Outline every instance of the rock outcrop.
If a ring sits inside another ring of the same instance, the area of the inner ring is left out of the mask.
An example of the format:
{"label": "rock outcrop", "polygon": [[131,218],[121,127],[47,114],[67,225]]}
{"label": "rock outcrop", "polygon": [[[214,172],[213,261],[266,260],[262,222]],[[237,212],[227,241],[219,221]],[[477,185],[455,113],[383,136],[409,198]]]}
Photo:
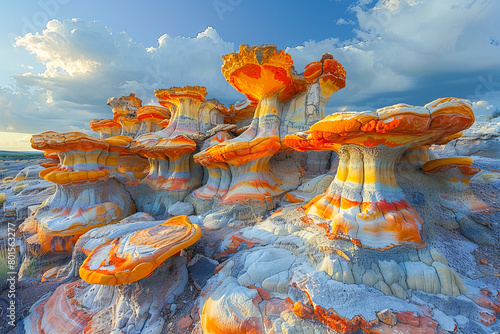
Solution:
{"label": "rock outcrop", "polygon": [[[304,73],[296,74],[291,56],[273,45],[241,46],[238,52],[223,56],[222,72],[228,83],[248,99],[227,106],[208,95],[205,87],[189,86],[155,90],[160,106],[145,106],[134,94],[108,100],[113,109],[113,118],[89,122],[97,137],[75,132],[65,133],[47,132],[33,136],[32,145],[53,160],[31,170],[25,169],[2,182],[9,196],[20,183],[31,181],[33,172],[38,172],[45,192],[49,183],[56,189],[21,225],[22,279],[60,285],[33,305],[18,327],[26,333],[181,333],[490,333],[500,330],[496,317],[500,309],[500,251],[500,205],[495,149],[495,122],[470,128],[475,120],[468,100],[450,97],[438,99],[422,107],[399,104],[367,112],[338,112],[325,117],[324,108],[332,94],[346,85],[346,71],[329,53],[304,67]],[[16,194],[25,197],[39,189],[31,182]],[[491,171],[479,171],[477,159]],[[36,260],[38,270],[30,270]]]}

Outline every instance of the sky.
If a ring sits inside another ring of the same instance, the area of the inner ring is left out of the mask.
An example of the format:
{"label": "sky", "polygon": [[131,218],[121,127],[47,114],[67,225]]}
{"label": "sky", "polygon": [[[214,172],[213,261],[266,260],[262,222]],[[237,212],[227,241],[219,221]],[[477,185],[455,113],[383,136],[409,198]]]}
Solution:
{"label": "sky", "polygon": [[30,150],[29,135],[49,130],[64,132],[79,131],[91,134],[88,123],[91,119],[112,118],[111,107],[106,105],[106,99],[134,93],[146,104],[155,104],[154,89],[188,85],[207,86],[208,98],[216,98],[226,105],[245,98],[226,82],[220,70],[224,53],[237,52],[240,44],[274,44],[291,55],[298,74],[310,62],[319,60],[324,52],[329,52],[343,65],[347,73],[346,87],[332,95],[325,112],[371,110],[398,103],[423,105],[439,97],[453,96],[471,99],[476,115],[490,114],[500,106],[500,0],[340,0],[288,1],[254,0],[118,1],[28,0],[21,2],[4,2],[0,16],[0,150]]}

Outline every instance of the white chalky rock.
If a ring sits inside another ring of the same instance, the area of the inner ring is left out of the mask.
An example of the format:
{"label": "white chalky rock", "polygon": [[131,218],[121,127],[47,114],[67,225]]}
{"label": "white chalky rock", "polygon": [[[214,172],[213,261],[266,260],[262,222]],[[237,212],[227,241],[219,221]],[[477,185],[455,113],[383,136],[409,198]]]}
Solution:
{"label": "white chalky rock", "polygon": [[284,236],[286,236],[298,231],[300,231],[298,227],[292,223],[288,222],[285,220],[281,221],[283,222],[278,223],[278,218],[271,220],[267,220],[264,222],[258,225],[258,227],[266,231],[275,235]]}
{"label": "white chalky rock", "polygon": [[407,294],[405,290],[402,286],[397,283],[393,283],[390,287],[392,294],[397,297],[401,299],[405,299],[407,298]]}
{"label": "white chalky rock", "polygon": [[441,292],[441,287],[440,283],[439,278],[436,271],[433,266],[428,266],[422,262],[410,262],[408,261],[404,263],[406,269],[407,279],[407,284],[409,289],[413,289],[435,294]]}
{"label": "white chalky rock", "polygon": [[378,281],[376,273],[372,270],[370,269],[368,270],[367,270],[363,276],[363,284],[371,286],[375,285]]}
{"label": "white chalky rock", "polygon": [[288,271],[282,271],[267,278],[262,281],[262,287],[266,290],[273,292],[284,293],[288,293],[289,277]]}
{"label": "white chalky rock", "polygon": [[87,232],[80,237],[75,247],[76,249],[80,249],[87,254],[92,251],[98,246],[111,240],[133,232],[155,226],[164,222],[163,220],[161,221],[154,220],[154,217],[146,213],[139,212],[123,219],[116,224],[95,228]]}
{"label": "white chalky rock", "polygon": [[428,248],[426,247],[427,248],[418,249],[418,254],[420,261],[430,266],[431,266],[433,261],[434,261]]}
{"label": "white chalky rock", "polygon": [[244,237],[249,239],[254,238],[261,240],[267,244],[271,244],[275,242],[275,241],[278,237],[279,236],[271,233],[270,233],[266,230],[264,225],[260,225],[252,227],[246,228],[242,230],[241,231]]}
{"label": "white chalky rock", "polygon": [[329,186],[333,180],[334,176],[330,174],[324,174],[314,178],[307,182],[301,185],[295,190],[291,191],[287,197],[291,196],[294,199],[302,201],[303,203],[307,203],[311,200],[316,196],[322,194]]}
{"label": "white chalky rock", "polygon": [[392,296],[386,296],[378,290],[364,285],[351,284],[347,285],[330,279],[323,271],[317,271],[308,274],[296,282],[298,288],[309,293],[314,307],[319,306],[327,310],[332,309],[341,316],[351,319],[357,315],[361,315],[368,321],[375,320],[377,312],[383,309],[388,308],[395,312],[402,311],[411,311],[421,315],[422,312],[418,306],[407,302]]}
{"label": "white chalky rock", "polygon": [[342,282],[346,284],[354,284],[356,283],[352,272],[350,267],[346,261],[342,259],[339,259],[340,263],[342,267]]}
{"label": "white chalky rock", "polygon": [[[246,274],[251,280],[252,284],[256,283],[261,284],[267,278],[284,271],[288,271],[296,258],[294,254],[288,250],[280,248],[266,247],[251,252],[246,258],[244,268],[246,270]],[[246,277],[245,284],[248,280]]]}
{"label": "white chalky rock", "polygon": [[378,281],[373,287],[379,290],[385,294],[386,295],[392,295],[392,292],[390,287],[383,281]]}
{"label": "white chalky rock", "polygon": [[432,310],[433,317],[444,330],[450,332],[454,332],[456,325],[455,321],[449,316],[445,314],[445,313],[436,308]]}
{"label": "white chalky rock", "polygon": [[[78,298],[75,292],[75,298],[81,300],[81,305],[85,308],[95,311],[102,309],[111,305],[113,301],[116,297],[116,290],[114,286],[108,285],[90,285],[82,291],[82,297]],[[81,292],[77,290],[76,292]]]}
{"label": "white chalky rock", "polygon": [[441,284],[441,289],[440,293],[449,296],[457,296],[467,291],[463,285],[461,280],[455,272],[446,265],[440,262],[433,262],[432,266],[435,268]]}
{"label": "white chalky rock", "polygon": [[403,269],[393,260],[379,260],[378,263],[381,272],[383,276],[384,280],[385,283],[390,286],[394,283],[398,283],[404,276],[405,275]]}
{"label": "white chalky rock", "polygon": [[193,215],[194,211],[194,210],[193,206],[189,203],[183,202],[176,202],[168,207],[167,213],[172,216],[186,215],[188,216]]}
{"label": "white chalky rock", "polygon": [[273,246],[276,248],[283,248],[288,250],[294,252],[295,255],[297,255],[303,251],[304,242],[302,238],[296,234],[292,234],[284,237],[280,237],[274,242]]}
{"label": "white chalky rock", "polygon": [[[261,324],[262,315],[260,311],[256,306],[253,301],[258,294],[257,289],[249,289],[240,285],[234,277],[229,277],[223,280],[221,284],[204,303],[201,309],[201,321],[203,328],[217,326],[221,331],[226,330],[234,330],[234,332],[240,332],[235,329],[244,331],[249,324],[255,324],[259,327],[263,327]],[[212,323],[213,319],[217,319],[217,323]]]}

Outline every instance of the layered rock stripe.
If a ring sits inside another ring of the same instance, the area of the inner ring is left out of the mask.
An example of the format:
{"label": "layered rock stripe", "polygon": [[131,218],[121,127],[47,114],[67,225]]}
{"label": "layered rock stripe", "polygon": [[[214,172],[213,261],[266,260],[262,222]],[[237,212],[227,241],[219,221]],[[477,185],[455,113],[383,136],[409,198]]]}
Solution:
{"label": "layered rock stripe", "polygon": [[434,143],[468,127],[474,122],[474,117],[468,101],[455,98],[444,98],[433,101],[422,108],[401,104],[379,109],[374,112],[360,112],[335,113],[318,122],[311,127],[310,131],[287,136],[286,144],[299,151],[316,150],[335,150],[339,155],[339,164],[336,176],[326,193],[311,200],[306,206],[308,215],[327,222],[319,222],[325,229],[328,236],[337,237],[344,235],[368,247],[381,248],[406,242],[421,243],[421,238],[419,232],[422,221],[418,214],[406,201],[396,182],[394,175],[394,164],[406,150]]}
{"label": "layered rock stripe", "polygon": [[157,226],[127,234],[96,247],[80,267],[79,273],[81,278],[91,284],[120,285],[134,282],[148,276],[168,258],[195,243],[201,236],[201,230],[197,224],[191,224],[187,216],[176,216]]}
{"label": "layered rock stripe", "polygon": [[237,90],[245,94],[250,104],[258,104],[253,119],[249,127],[237,137],[212,146],[195,155],[195,162],[208,166],[216,164],[229,165],[232,177],[228,192],[218,205],[231,205],[244,202],[253,205],[262,205],[269,209],[274,208],[274,200],[284,193],[280,185],[281,181],[273,177],[269,172],[269,159],[285,147],[281,132],[283,112],[290,113],[290,117],[306,120],[306,115],[295,116],[296,110],[304,107],[292,102],[288,103],[289,109],[285,109],[285,102],[298,97],[299,93],[303,92],[315,82],[320,82],[321,102],[317,109],[322,109],[332,93],[345,86],[345,72],[342,66],[329,55],[307,66],[304,75],[296,75],[291,57],[283,51],[277,50],[275,46],[255,46],[241,45],[238,53],[229,54],[223,57],[222,71],[227,81]]}
{"label": "layered rock stripe", "polygon": [[[34,135],[32,139],[32,147],[44,151],[49,154],[57,154],[61,162],[56,166],[49,166],[40,172],[40,177],[56,184],[56,193],[47,199],[37,210],[34,215],[26,220],[22,228],[31,251],[36,254],[51,252],[70,252],[79,236],[92,228],[116,222],[121,219],[135,212],[135,207],[130,197],[121,184],[112,179],[112,174],[118,166],[117,160],[120,153],[126,150],[131,140],[129,137],[121,136],[110,137],[105,139],[98,139],[78,132],[58,133],[49,131],[38,135]],[[89,188],[90,183],[93,187]]]}

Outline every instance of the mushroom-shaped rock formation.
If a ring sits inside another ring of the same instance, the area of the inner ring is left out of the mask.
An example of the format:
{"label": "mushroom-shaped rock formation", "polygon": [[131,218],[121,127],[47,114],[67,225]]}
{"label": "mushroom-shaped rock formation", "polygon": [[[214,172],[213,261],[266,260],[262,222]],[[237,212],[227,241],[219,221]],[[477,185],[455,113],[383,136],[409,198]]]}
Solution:
{"label": "mushroom-shaped rock formation", "polygon": [[136,113],[138,119],[140,123],[140,127],[138,133],[137,131],[137,136],[147,133],[155,132],[160,130],[168,125],[171,115],[170,109],[164,107],[148,105],[139,108]]}
{"label": "mushroom-shaped rock formation", "polygon": [[307,206],[307,215],[328,222],[319,224],[326,229],[327,235],[334,237],[345,235],[367,247],[382,248],[407,242],[421,243],[419,229],[423,222],[416,211],[406,202],[394,176],[394,164],[407,149],[428,145],[471,126],[474,120],[469,101],[453,98],[443,98],[434,101],[423,107],[417,107],[401,104],[379,109],[374,112],[362,112],[336,113],[313,125],[308,133],[303,133],[287,136],[286,144],[299,151],[314,150],[336,150],[339,155],[339,164],[336,176],[326,193],[312,200]]}
{"label": "mushroom-shaped rock formation", "polygon": [[186,266],[186,259],[180,256],[167,259],[163,267],[157,269],[151,276],[141,280],[124,286],[102,285],[89,284],[82,280],[61,285],[47,297],[43,298],[33,306],[29,316],[23,319],[24,330],[27,334],[52,333],[65,333],[69,334],[88,333],[161,333],[165,323],[160,313],[168,303],[173,303],[174,297],[183,292],[185,286],[188,281],[188,272]]}
{"label": "mushroom-shaped rock formation", "polygon": [[89,122],[89,124],[92,130],[99,133],[101,139],[105,139],[111,137],[120,135],[121,131],[121,124],[112,119],[103,119],[101,120],[93,120]]}
{"label": "mushroom-shaped rock formation", "polygon": [[294,91],[295,86],[299,86],[298,89],[304,90],[306,82],[296,78],[293,67],[293,61],[290,55],[282,50],[277,50],[276,45],[261,45],[250,47],[247,45],[240,45],[239,53],[233,53],[223,56],[223,61],[222,72],[227,81],[238,91],[246,95],[248,99],[256,104],[268,93],[280,91],[280,100],[284,102],[288,100],[296,94],[295,92],[289,95],[289,91]]}
{"label": "mushroom-shaped rock formation", "polygon": [[[221,163],[229,165],[232,176],[229,190],[213,213],[207,217],[204,224],[209,228],[217,228],[224,225],[228,217],[238,215],[239,219],[253,218],[274,207],[275,201],[286,190],[282,182],[269,173],[269,162],[273,155],[282,149],[284,136],[288,133],[288,125],[294,123],[296,128],[305,129],[308,120],[318,120],[320,115],[324,115],[323,106],[333,92],[345,86],[345,72],[340,64],[330,55],[318,63],[319,70],[307,77],[296,75],[293,66],[291,56],[271,45],[250,46],[242,45],[238,53],[232,53],[223,57],[222,71],[227,81],[236,89],[245,94],[250,101],[258,102],[253,119],[249,127],[239,136],[208,148],[195,156],[195,161],[205,166],[210,166]],[[307,99],[313,87],[319,99],[314,107],[317,112],[307,119],[307,101],[314,105],[311,99]],[[241,209],[243,203],[247,205],[246,215]],[[235,204],[239,204],[239,208],[228,213]]]}
{"label": "mushroom-shaped rock formation", "polygon": [[60,165],[46,168],[39,173],[41,177],[56,184],[57,188],[56,193],[47,199],[23,224],[23,230],[33,253],[58,252],[66,252],[71,251],[74,244],[80,235],[92,228],[115,222],[135,212],[135,207],[129,195],[122,185],[113,179],[111,174],[117,166],[117,158],[120,152],[124,151],[130,143],[130,137],[113,137],[102,140],[76,132],[65,133],[45,132],[39,135],[34,135],[31,141],[33,148],[52,153],[58,153],[60,160]]}
{"label": "mushroom-shaped rock formation", "polygon": [[107,104],[113,108],[113,120],[121,125],[121,135],[125,136],[134,137],[137,133],[140,127],[140,123],[136,116],[136,112],[142,105],[142,100],[138,98],[133,93],[128,96],[123,96],[118,99],[114,97],[108,99]]}
{"label": "mushroom-shaped rock formation", "polygon": [[[210,210],[215,200],[216,201],[221,201],[228,191],[231,181],[231,173],[227,164],[223,162],[211,164],[205,166],[208,171],[208,178],[205,185],[194,191],[192,195],[189,199],[192,205],[195,207],[197,214],[203,214]],[[209,147],[216,145],[232,138],[232,136],[226,131],[221,131],[216,134],[206,141]]]}
{"label": "mushroom-shaped rock formation", "polygon": [[[416,164],[420,168],[427,162],[431,160],[435,160],[439,158],[438,154],[434,151],[429,149],[431,145],[421,145],[423,146],[408,149],[400,158],[399,161],[403,161],[412,163]],[[445,137],[442,137],[436,140],[435,145],[444,145],[462,136],[462,131],[453,134]]]}
{"label": "mushroom-shaped rock formation", "polygon": [[159,225],[146,229],[127,234],[96,247],[84,262],[79,271],[81,278],[92,284],[116,285],[132,283],[150,275],[158,267],[162,265],[165,260],[193,244],[201,237],[201,231],[198,225],[190,223],[187,216],[176,216]]}
{"label": "mushroom-shaped rock formation", "polygon": [[202,176],[201,166],[193,163],[192,155],[197,147],[197,142],[205,136],[201,133],[200,125],[205,121],[210,121],[210,114],[214,107],[205,103],[206,109],[202,103],[205,99],[206,91],[205,87],[193,86],[173,87],[169,89],[160,89],[155,91],[159,103],[165,106],[176,106],[167,127],[159,131],[138,136],[132,145],[132,150],[140,155],[149,159],[150,167],[148,176],[143,181],[138,190],[137,203],[139,209],[154,214],[164,214],[169,205],[184,199],[194,187],[200,184]]}

